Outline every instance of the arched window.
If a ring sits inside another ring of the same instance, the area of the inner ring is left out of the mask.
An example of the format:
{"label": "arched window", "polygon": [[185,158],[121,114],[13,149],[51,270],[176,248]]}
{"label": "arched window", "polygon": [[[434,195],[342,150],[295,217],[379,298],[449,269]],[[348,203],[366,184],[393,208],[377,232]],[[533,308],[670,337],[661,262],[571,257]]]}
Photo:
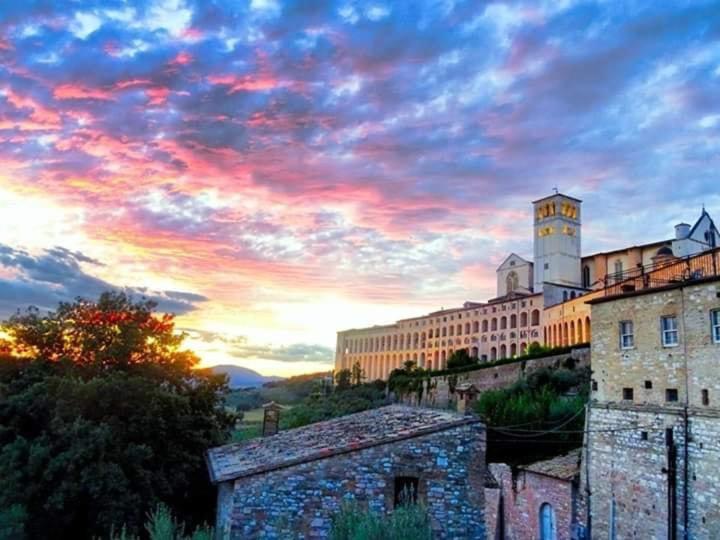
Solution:
{"label": "arched window", "polygon": [[493,318],[491,321],[491,329],[492,331],[496,331],[497,329],[497,318]]}
{"label": "arched window", "polygon": [[588,265],[584,265],[582,271],[582,284],[584,288],[590,288],[590,269]]}
{"label": "arched window", "polygon": [[513,292],[518,289],[519,283],[518,275],[515,271],[511,271],[506,278],[506,285],[507,293]]}
{"label": "arched window", "polygon": [[517,327],[517,316],[514,314],[513,313],[510,317],[510,328],[513,329]]}
{"label": "arched window", "polygon": [[517,347],[515,343],[512,343],[510,346],[510,356],[514,358],[517,354]]}
{"label": "arched window", "polygon": [[497,360],[497,351],[496,347],[492,347],[490,353],[490,360],[492,361]]}
{"label": "arched window", "polygon": [[507,357],[507,351],[506,344],[505,346],[504,344],[500,346],[500,358],[503,359]]}
{"label": "arched window", "polygon": [[479,332],[479,323],[478,321],[474,321],[473,324],[473,333],[475,333]]}
{"label": "arched window", "polygon": [[482,332],[488,332],[488,322],[487,320],[483,320],[482,323]]}
{"label": "arched window", "polygon": [[555,516],[553,508],[549,503],[544,503],[540,508],[539,518],[540,526],[540,540],[556,540],[556,533]]}
{"label": "arched window", "polygon": [[507,318],[506,316],[502,316],[500,320],[500,329],[506,329],[507,327]]}
{"label": "arched window", "polygon": [[472,347],[471,352],[471,357],[475,359],[479,358],[478,357],[478,351],[479,353],[478,347],[474,346],[476,347]]}
{"label": "arched window", "polygon": [[568,299],[568,293],[565,289],[565,291],[563,291],[563,302],[566,302]]}
{"label": "arched window", "polygon": [[531,312],[531,326],[535,326],[539,325],[540,321],[540,314],[539,310],[536,309]]}
{"label": "arched window", "polygon": [[520,316],[520,326],[522,327],[526,327],[528,324],[528,319],[527,312],[522,312]]}

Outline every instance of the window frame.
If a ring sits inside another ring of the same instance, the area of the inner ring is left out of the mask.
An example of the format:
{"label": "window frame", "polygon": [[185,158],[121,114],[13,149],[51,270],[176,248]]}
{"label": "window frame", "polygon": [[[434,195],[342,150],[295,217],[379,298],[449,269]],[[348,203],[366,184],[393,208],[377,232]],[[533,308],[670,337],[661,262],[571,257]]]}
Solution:
{"label": "window frame", "polygon": [[[634,322],[631,320],[621,320],[618,325],[619,339],[619,346],[621,350],[631,350],[635,348],[634,333]],[[630,325],[630,333],[624,332],[624,325]],[[625,342],[625,338],[630,337],[630,343],[628,346]]]}
{"label": "window frame", "polygon": [[[679,327],[678,320],[676,315],[668,315],[666,316],[662,316],[660,321],[661,327],[661,343],[664,348],[671,348],[679,346]],[[674,320],[674,329],[665,329],[665,322],[670,320]],[[675,334],[675,340],[672,344],[666,340],[666,337],[671,334]]]}
{"label": "window frame", "polygon": [[720,308],[710,310],[710,317],[711,337],[713,344],[720,344]]}

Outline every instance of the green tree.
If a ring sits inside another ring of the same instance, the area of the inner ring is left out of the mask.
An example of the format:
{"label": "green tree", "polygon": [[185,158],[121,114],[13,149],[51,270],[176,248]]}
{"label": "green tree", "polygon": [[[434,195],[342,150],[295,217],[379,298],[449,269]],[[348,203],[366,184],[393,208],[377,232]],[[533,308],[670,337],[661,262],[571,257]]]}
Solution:
{"label": "green tree", "polygon": [[58,310],[42,317],[34,308],[3,323],[3,329],[10,337],[2,348],[10,353],[0,364],[0,508],[17,507],[16,516],[27,516],[22,525],[29,538],[74,538],[106,537],[113,526],[126,525],[128,534],[140,532],[146,512],[163,502],[192,525],[211,520],[215,499],[204,462],[205,449],[226,442],[234,419],[223,407],[223,397],[227,389],[225,377],[196,369],[199,359],[191,352],[181,348],[184,336],[175,332],[172,316],[155,314],[155,304],[146,300],[137,302],[120,293],[104,293],[96,303],[83,300],[60,304]]}
{"label": "green tree", "polygon": [[351,382],[353,386],[357,386],[361,384],[365,379],[365,373],[361,366],[359,362],[355,362],[352,367],[351,374]]}
{"label": "green tree", "polygon": [[336,390],[348,390],[351,386],[352,373],[348,368],[338,371],[335,375]]}
{"label": "green tree", "polygon": [[460,349],[453,352],[450,356],[447,362],[447,368],[450,369],[459,368],[469,366],[477,363],[477,359],[471,357],[468,353],[466,349]]}

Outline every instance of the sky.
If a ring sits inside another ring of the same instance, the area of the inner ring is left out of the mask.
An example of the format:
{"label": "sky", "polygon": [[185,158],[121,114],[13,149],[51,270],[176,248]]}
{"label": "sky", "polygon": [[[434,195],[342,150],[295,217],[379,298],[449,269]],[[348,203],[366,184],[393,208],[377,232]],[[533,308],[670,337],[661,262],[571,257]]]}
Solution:
{"label": "sky", "polygon": [[116,288],[158,300],[160,310],[173,312],[204,364],[233,363],[267,374],[288,375],[331,368],[337,330],[383,323],[494,296],[496,268],[510,252],[532,257],[531,201],[551,193],[553,187],[584,201],[583,251],[587,253],[672,237],[675,222],[696,220],[704,203],[711,214],[720,215],[720,6],[713,2],[433,1],[391,2],[235,0],[30,0],[0,3],[0,317],[32,304],[48,311],[60,301]]}

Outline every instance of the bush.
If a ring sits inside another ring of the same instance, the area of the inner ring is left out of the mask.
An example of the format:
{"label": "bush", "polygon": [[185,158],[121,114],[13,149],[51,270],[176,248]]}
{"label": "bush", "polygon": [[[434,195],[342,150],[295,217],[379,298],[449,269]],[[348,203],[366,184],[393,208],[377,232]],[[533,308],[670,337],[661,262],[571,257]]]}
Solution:
{"label": "bush", "polygon": [[401,506],[388,515],[382,515],[378,513],[362,509],[356,504],[346,504],[334,518],[330,538],[334,540],[432,540],[429,516],[423,506],[413,504]]}
{"label": "bush", "polygon": [[[174,518],[167,506],[163,505],[158,505],[155,510],[149,513],[144,528],[149,540],[212,540],[214,535],[214,529],[205,525],[197,527],[189,536],[185,536],[185,526]],[[137,536],[128,534],[124,526],[118,534],[111,533],[111,540],[138,540]]]}

